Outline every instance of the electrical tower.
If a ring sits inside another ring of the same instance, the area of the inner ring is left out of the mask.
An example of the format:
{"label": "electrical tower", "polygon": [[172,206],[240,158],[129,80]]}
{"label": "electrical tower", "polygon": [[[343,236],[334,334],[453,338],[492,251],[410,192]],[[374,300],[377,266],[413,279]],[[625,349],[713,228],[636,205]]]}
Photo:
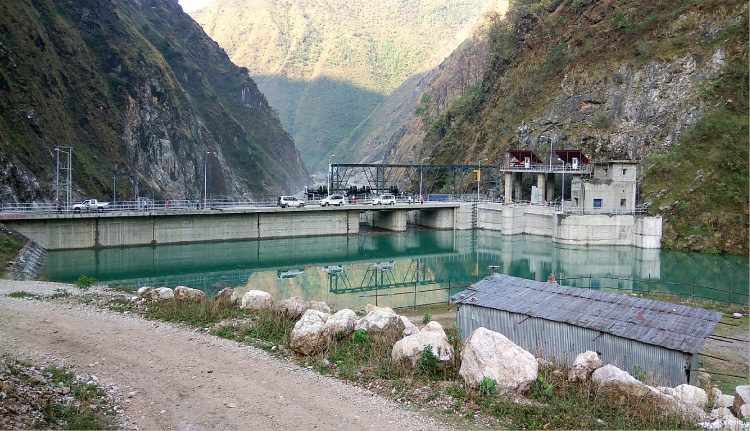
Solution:
{"label": "electrical tower", "polygon": [[[57,204],[63,205],[66,210],[70,209],[72,205],[72,147],[63,147],[55,146],[56,156],[56,194],[55,198]],[[64,194],[64,201],[61,201],[61,194]],[[61,157],[61,152],[64,155]],[[61,185],[64,187],[61,189]]]}

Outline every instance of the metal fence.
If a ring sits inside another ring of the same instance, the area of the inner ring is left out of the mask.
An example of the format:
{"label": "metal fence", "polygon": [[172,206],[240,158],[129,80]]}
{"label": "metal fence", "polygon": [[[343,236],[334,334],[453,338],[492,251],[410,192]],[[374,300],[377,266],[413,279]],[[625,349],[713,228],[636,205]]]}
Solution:
{"label": "metal fence", "polygon": [[[558,283],[566,281],[577,281],[581,283],[567,283],[571,287],[595,289],[624,290],[619,286],[607,285],[608,281],[618,283],[623,281],[631,282],[632,286],[626,289],[630,291],[649,294],[654,293],[660,293],[688,297],[692,300],[697,299],[714,301],[734,305],[747,306],[750,302],[750,294],[731,290],[731,284],[728,289],[725,289],[702,285],[695,283],[654,280],[649,275],[648,279],[633,279],[620,277],[594,276],[590,274],[589,276],[575,277],[568,277],[557,279]],[[707,291],[714,295],[707,296]]]}

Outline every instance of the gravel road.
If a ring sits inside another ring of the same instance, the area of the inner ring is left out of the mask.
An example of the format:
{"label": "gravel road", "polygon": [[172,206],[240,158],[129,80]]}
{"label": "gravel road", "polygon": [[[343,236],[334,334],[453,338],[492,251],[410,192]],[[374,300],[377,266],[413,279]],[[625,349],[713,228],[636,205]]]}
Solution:
{"label": "gravel road", "polygon": [[126,402],[122,404],[128,419],[125,426],[137,429],[170,429],[191,430],[214,429],[291,430],[367,429],[438,430],[447,428],[416,412],[408,411],[364,389],[355,387],[268,355],[260,350],[170,324],[145,320],[139,317],[100,310],[82,305],[72,298],[68,303],[9,298],[7,294],[16,291],[47,295],[62,287],[75,294],[76,287],[44,282],[20,282],[0,280],[0,349],[4,353],[39,362],[52,362],[73,367],[79,373],[95,375],[104,385],[117,386]]}

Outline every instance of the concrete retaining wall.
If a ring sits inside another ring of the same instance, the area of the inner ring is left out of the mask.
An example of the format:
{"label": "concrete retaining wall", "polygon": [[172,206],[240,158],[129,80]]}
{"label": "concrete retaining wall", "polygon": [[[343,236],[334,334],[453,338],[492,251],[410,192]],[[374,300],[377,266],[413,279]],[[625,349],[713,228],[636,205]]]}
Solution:
{"label": "concrete retaining wall", "polygon": [[583,246],[594,245],[621,245],[645,248],[660,248],[662,229],[662,217],[651,217],[636,215],[572,215],[557,213],[553,207],[525,205],[480,204],[478,212],[478,227],[482,229],[498,231],[505,235],[527,234],[550,237],[557,243]]}
{"label": "concrete retaining wall", "polygon": [[275,212],[191,214],[181,215],[160,215],[88,217],[17,221],[9,220],[5,222],[10,228],[32,240],[44,248],[50,250],[158,244],[171,244],[210,241],[240,240],[359,233],[359,220],[357,212],[335,210],[311,212],[288,210]]}

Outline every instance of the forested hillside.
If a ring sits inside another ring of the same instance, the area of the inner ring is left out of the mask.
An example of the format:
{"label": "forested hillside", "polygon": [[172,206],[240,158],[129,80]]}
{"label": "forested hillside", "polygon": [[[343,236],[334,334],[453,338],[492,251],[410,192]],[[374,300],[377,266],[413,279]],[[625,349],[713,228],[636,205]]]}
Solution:
{"label": "forested hillside", "polygon": [[[487,156],[492,164],[505,162],[508,148],[526,148],[548,155],[551,143],[540,136],[550,136],[555,149],[581,149],[594,160],[627,159],[640,161],[639,199],[652,213],[664,216],[664,246],[687,250],[748,254],[748,4],[742,1],[646,0],[514,0],[505,20],[498,20],[489,33],[487,69],[482,80],[445,108],[429,103],[435,96],[426,91],[416,109],[417,131],[396,139],[390,156],[393,161],[409,147],[421,157],[431,156],[433,163],[461,161],[472,163]],[[414,136],[422,134],[416,146]]]}
{"label": "forested hillside", "polygon": [[223,50],[172,0],[23,0],[0,3],[0,201],[54,200],[55,166],[55,146],[73,147],[73,182],[75,199],[87,197],[112,198],[115,174],[119,198],[132,198],[135,193],[169,199],[195,197],[203,191],[204,172],[208,171],[211,194],[238,196],[264,192],[279,192],[304,185],[309,178],[291,139],[245,69],[232,64]]}
{"label": "forested hillside", "polygon": [[[375,2],[356,0],[349,1],[319,0],[300,2],[285,0],[218,0],[192,15],[210,36],[224,48],[235,63],[247,67],[291,134],[311,171],[323,169],[334,147],[346,138],[383,100],[409,77],[436,64],[460,42],[453,40],[461,29],[471,24],[491,0],[391,0]],[[355,162],[358,156],[341,146],[336,155],[336,161]]]}

